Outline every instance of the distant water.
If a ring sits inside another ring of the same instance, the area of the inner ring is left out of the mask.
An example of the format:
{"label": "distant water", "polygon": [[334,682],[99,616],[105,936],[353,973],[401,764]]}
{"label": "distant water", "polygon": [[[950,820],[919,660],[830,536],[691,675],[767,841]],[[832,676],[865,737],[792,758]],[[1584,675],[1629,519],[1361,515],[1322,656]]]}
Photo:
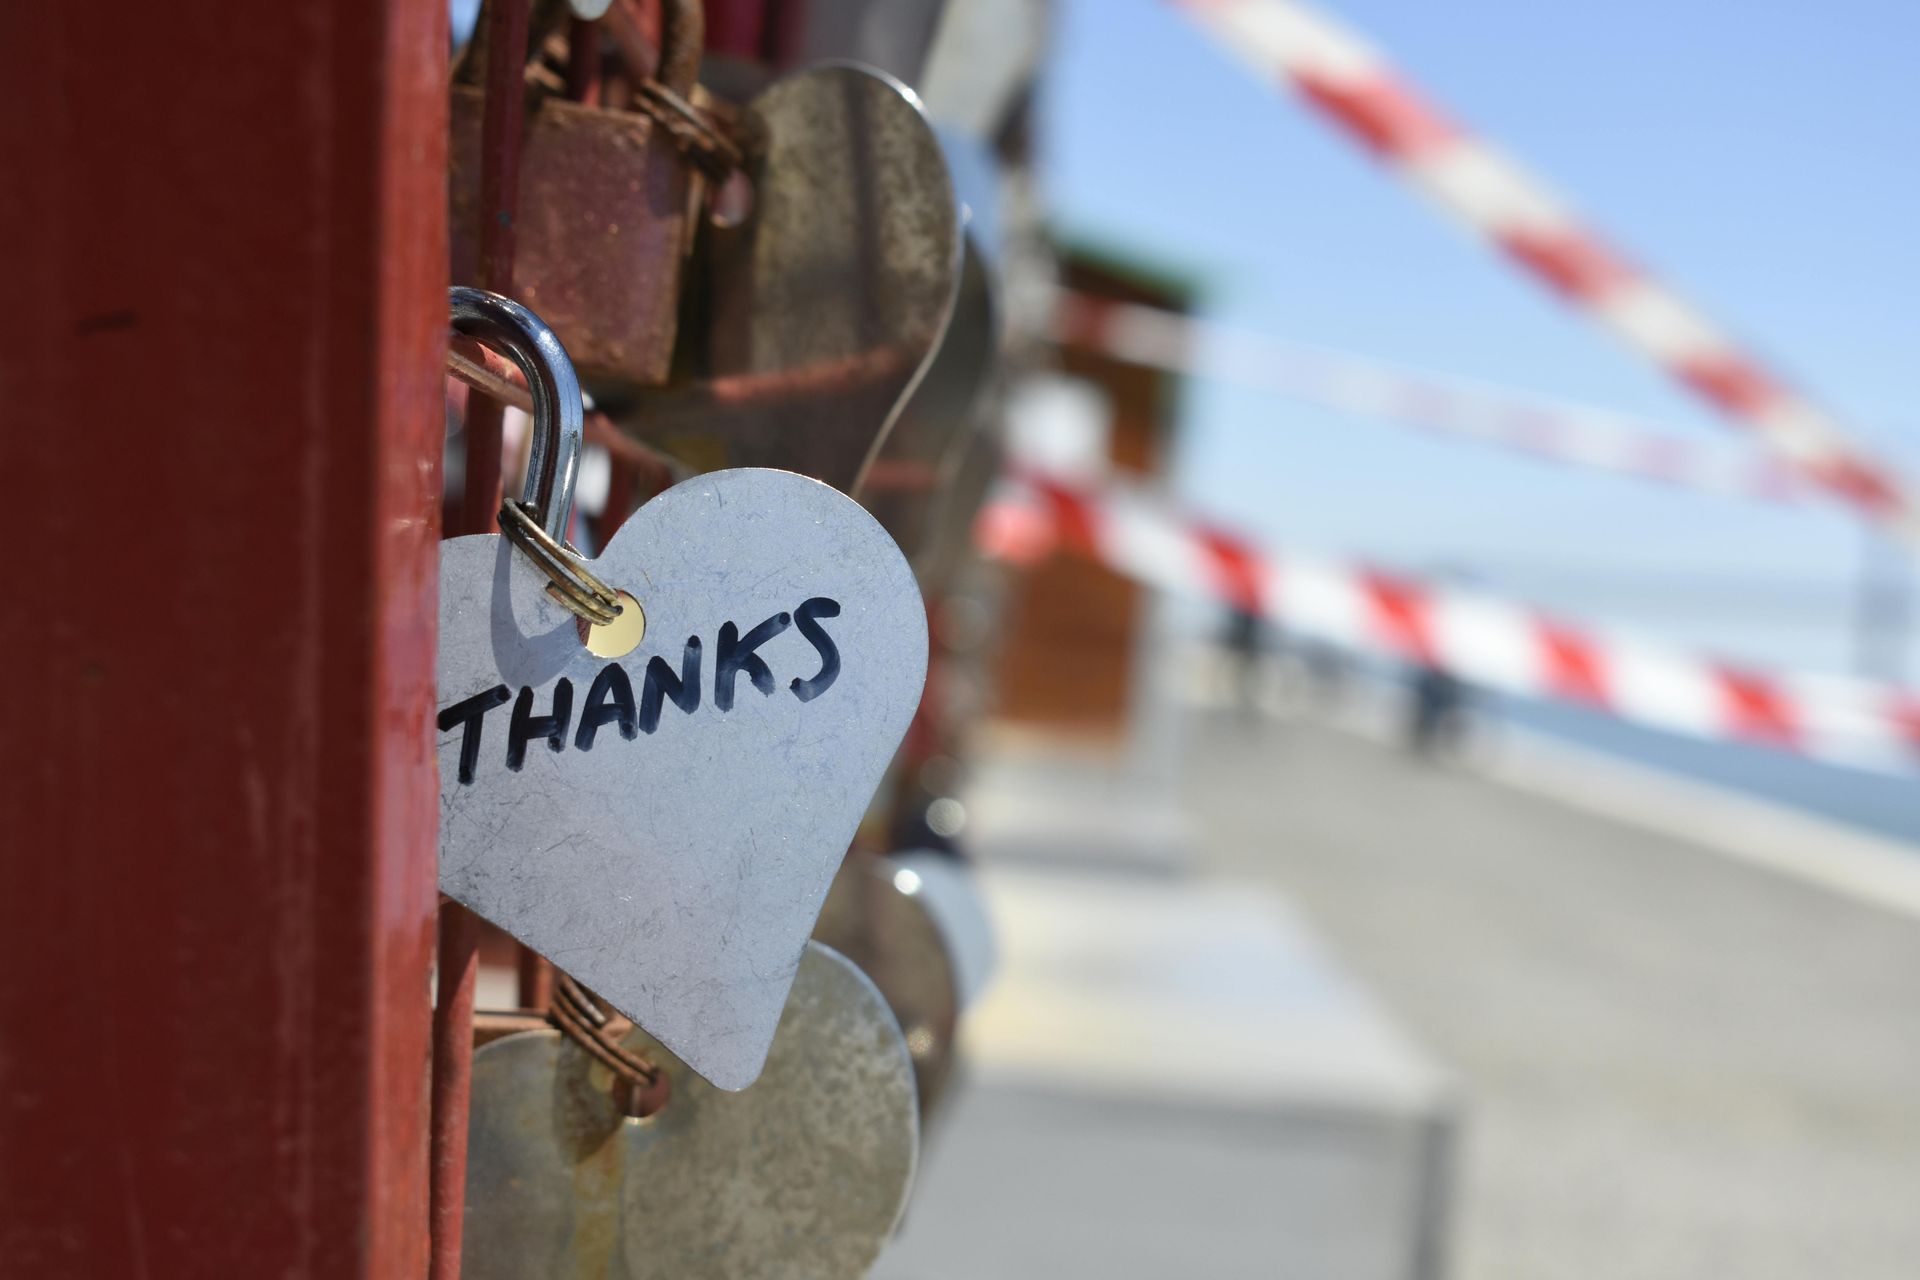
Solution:
{"label": "distant water", "polygon": [[1920,856],[1920,769],[1906,776],[1847,769],[1764,748],[1691,739],[1629,724],[1599,713],[1562,704],[1507,698],[1499,700],[1500,713],[1513,724],[1642,766],[1655,768],[1813,813],[1868,832],[1914,844],[1916,856]]}
{"label": "distant water", "polygon": [[[1477,689],[1472,696],[1478,712],[1519,728],[1636,765],[1751,796],[1875,835],[1912,845],[1920,857],[1920,765],[1904,774],[1847,768],[1768,748],[1688,737],[1631,724],[1605,714],[1569,704],[1529,699]],[[1393,706],[1404,707],[1409,672],[1403,665],[1359,654],[1343,657],[1343,673],[1354,681],[1349,689],[1391,690]]]}

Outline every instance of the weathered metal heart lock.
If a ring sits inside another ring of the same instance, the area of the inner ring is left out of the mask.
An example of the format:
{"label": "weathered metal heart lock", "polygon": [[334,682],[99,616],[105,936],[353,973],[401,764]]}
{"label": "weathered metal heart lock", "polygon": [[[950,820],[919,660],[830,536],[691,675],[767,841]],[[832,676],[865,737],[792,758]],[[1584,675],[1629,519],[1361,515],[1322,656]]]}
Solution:
{"label": "weathered metal heart lock", "polygon": [[945,331],[957,288],[961,249],[957,206],[938,141],[910,90],[880,73],[849,65],[827,65],[798,72],[769,85],[746,109],[760,143],[751,162],[753,213],[739,226],[707,229],[704,326],[682,335],[695,380],[639,397],[635,433],[696,467],[773,466],[803,472],[849,492],[856,487]]}
{"label": "weathered metal heart lock", "polygon": [[917,897],[918,878],[881,858],[856,852],[849,855],[835,881],[814,931],[815,939],[849,958],[876,984],[903,1031],[912,1062],[921,1119],[931,1115],[943,1094],[951,1069],[960,998],[959,982],[940,927]]}
{"label": "weathered metal heart lock", "polygon": [[558,1031],[531,1031],[496,1040],[475,1053],[462,1264],[469,1280],[588,1276],[619,1280],[778,1276],[801,1280],[849,1280],[867,1273],[901,1214],[917,1160],[918,1138],[913,1076],[903,1036],[877,989],[852,963],[817,943],[808,945],[762,1076],[752,1088],[731,1095],[709,1087],[649,1036],[631,1032],[622,1045],[667,1074],[666,1102],[656,1113],[637,1119],[623,1113],[608,1071]]}
{"label": "weathered metal heart lock", "polygon": [[462,536],[441,543],[438,686],[441,888],[574,975],[719,1087],[739,1090],[758,1076],[808,935],[842,856],[919,699],[927,659],[925,611],[909,565],[872,517],[838,490],[788,471],[724,470],[679,484],[638,509],[589,563],[563,543],[581,431],[580,394],[557,338],[523,306],[479,290],[454,290],[455,327],[504,348],[525,373],[536,411],[526,499],[502,507],[503,535]]}
{"label": "weathered metal heart lock", "polygon": [[959,288],[953,313],[925,374],[912,391],[853,495],[864,504],[907,554],[925,588],[930,586],[929,571],[939,559],[938,536],[952,518],[946,508],[957,496],[955,482],[974,435],[986,429],[984,410],[999,361],[999,318],[992,277],[971,231],[963,235],[964,251]]}

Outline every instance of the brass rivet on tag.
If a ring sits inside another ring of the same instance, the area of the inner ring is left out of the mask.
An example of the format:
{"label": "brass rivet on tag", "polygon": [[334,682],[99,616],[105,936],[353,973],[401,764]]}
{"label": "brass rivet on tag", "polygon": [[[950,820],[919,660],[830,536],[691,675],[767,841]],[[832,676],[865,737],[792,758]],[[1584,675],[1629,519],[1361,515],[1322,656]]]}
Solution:
{"label": "brass rivet on tag", "polygon": [[583,619],[578,622],[582,640],[588,650],[600,658],[622,657],[640,645],[646,632],[645,612],[639,602],[623,589],[615,594],[621,612],[614,620],[604,625],[594,625]]}

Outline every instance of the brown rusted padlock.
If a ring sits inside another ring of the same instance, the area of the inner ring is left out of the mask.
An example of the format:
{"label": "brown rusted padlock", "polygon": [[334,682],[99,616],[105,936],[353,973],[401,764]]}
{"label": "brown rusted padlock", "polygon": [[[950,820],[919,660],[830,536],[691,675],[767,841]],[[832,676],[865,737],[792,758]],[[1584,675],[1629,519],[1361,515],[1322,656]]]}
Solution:
{"label": "brown rusted padlock", "polygon": [[[703,44],[703,15],[699,0],[669,0],[663,6],[658,74],[637,87],[650,111],[617,110],[551,97],[540,102],[526,120],[522,157],[513,287],[514,295],[546,320],[563,342],[584,382],[594,387],[654,385],[665,382],[672,357],[683,264],[688,246],[690,210],[701,176],[676,113],[695,119],[690,107]],[[454,281],[466,284],[477,260],[482,91],[456,85],[452,95],[450,131],[450,232]],[[630,12],[617,2],[605,21],[623,52],[631,48]]]}

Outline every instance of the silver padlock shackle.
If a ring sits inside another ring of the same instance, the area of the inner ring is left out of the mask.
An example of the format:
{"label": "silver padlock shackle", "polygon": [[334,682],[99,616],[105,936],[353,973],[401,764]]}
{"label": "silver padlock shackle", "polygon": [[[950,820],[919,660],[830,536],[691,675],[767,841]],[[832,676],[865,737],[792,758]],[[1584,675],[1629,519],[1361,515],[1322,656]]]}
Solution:
{"label": "silver padlock shackle", "polygon": [[571,517],[574,486],[583,443],[584,427],[581,391],[571,361],[553,330],[524,305],[496,293],[464,285],[450,288],[452,327],[462,334],[493,346],[507,356],[524,375],[533,403],[531,452],[521,501],[535,514],[542,529],[555,541],[564,541]]}
{"label": "silver padlock shackle", "polygon": [[616,591],[591,573],[566,541],[585,426],[582,397],[573,366],[556,334],[528,308],[500,294],[458,285],[450,290],[451,319],[454,330],[502,350],[524,374],[533,404],[531,452],[521,500],[505,499],[499,512],[500,531],[548,577],[547,593],[576,616],[596,625],[607,625],[624,611]]}

